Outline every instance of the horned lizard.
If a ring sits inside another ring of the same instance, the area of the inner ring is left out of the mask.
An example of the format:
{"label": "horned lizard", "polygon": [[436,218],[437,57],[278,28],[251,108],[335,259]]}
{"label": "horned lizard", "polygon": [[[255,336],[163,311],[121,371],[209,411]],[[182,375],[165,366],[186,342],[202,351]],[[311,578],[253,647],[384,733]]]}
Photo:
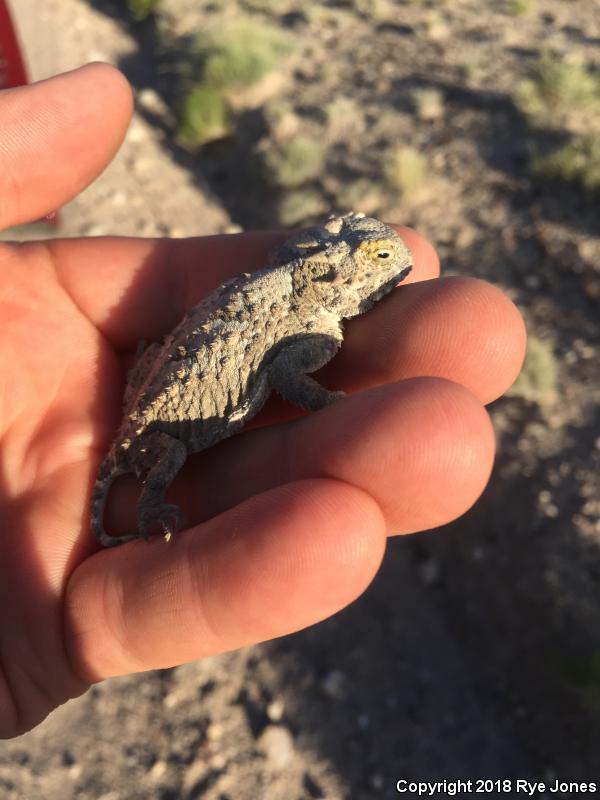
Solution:
{"label": "horned lizard", "polygon": [[[142,351],[129,374],[124,395],[122,421],[110,450],[99,469],[91,504],[91,527],[101,545],[111,546],[149,535],[151,525],[159,522],[168,540],[181,519],[178,507],[164,502],[166,491],[189,454],[203,450],[239,431],[249,419],[255,416],[273,390],[304,410],[317,410],[341,398],[344,392],[328,390],[308,375],[328,362],[336,353],[343,340],[342,320],[364,313],[409,273],[413,264],[410,251],[392,228],[373,218],[354,213],[329,219],[323,225],[298,233],[273,252],[269,266],[250,274],[245,273],[222,284],[190,311],[162,343],[152,343]],[[125,472],[146,478],[137,504],[138,533],[117,538],[107,535],[103,526],[104,508],[112,481]]]}

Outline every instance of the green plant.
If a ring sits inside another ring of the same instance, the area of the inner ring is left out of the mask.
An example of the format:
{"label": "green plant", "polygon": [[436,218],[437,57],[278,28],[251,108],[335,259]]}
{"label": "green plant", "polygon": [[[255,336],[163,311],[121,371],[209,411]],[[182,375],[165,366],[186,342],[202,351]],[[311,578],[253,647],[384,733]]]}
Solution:
{"label": "green plant", "polygon": [[203,34],[198,40],[194,53],[200,74],[198,79],[184,99],[180,115],[178,132],[180,140],[188,146],[199,147],[208,142],[228,136],[233,131],[233,111],[235,104],[235,91],[251,87],[272,71],[281,55],[289,49],[288,40],[275,28],[247,20],[233,24],[221,30]]}
{"label": "green plant", "polygon": [[289,42],[278,29],[262,24],[246,21],[231,26],[218,33],[214,32],[199,39],[197,53],[203,63],[201,82],[206,85],[219,88],[244,88],[256,83],[274,68],[283,54],[289,50]]}
{"label": "green plant", "polygon": [[557,359],[554,354],[552,344],[546,340],[533,335],[528,340],[526,355],[522,370],[517,379],[507,394],[520,397],[533,402],[543,403],[551,400],[555,397],[557,389],[559,372]]}
{"label": "green plant", "polygon": [[515,96],[516,103],[531,125],[558,128],[565,126],[569,129],[579,129],[582,123],[588,128],[591,118],[597,116],[600,111],[600,78],[595,74],[588,72],[582,64],[561,62],[546,53],[533,67],[531,78],[521,82]]}
{"label": "green plant", "polygon": [[289,3],[284,0],[244,0],[244,4],[254,11],[258,11],[267,12],[272,14],[277,13],[286,13],[289,9]]}
{"label": "green plant", "polygon": [[578,184],[584,191],[595,192],[600,190],[600,74],[588,71],[582,64],[557,61],[546,53],[533,68],[531,78],[520,83],[514,100],[533,129],[547,128],[561,131],[571,136],[565,144],[548,153],[540,153],[538,148],[532,148],[534,152],[530,165],[533,176],[543,180],[555,180]]}
{"label": "green plant", "polygon": [[375,20],[381,19],[388,10],[385,0],[351,0],[348,4],[354,11],[370,19]]}
{"label": "green plant", "polygon": [[327,154],[327,150],[324,144],[318,139],[304,135],[296,137],[285,142],[278,146],[267,149],[264,155],[264,160],[274,183],[285,188],[296,187],[316,178],[323,173]]}
{"label": "green plant", "polygon": [[324,108],[327,118],[327,131],[330,138],[335,140],[340,139],[347,141],[349,134],[359,137],[363,135],[366,126],[365,120],[364,105],[353,96],[341,95],[334,95]]}
{"label": "green plant", "polygon": [[548,154],[534,156],[531,163],[532,172],[537,177],[542,179],[578,183],[586,192],[600,192],[600,133],[589,133],[591,134],[574,136],[570,142]]}
{"label": "green plant", "polygon": [[318,190],[308,187],[304,187],[285,192],[280,201],[278,209],[279,220],[282,225],[289,226],[300,225],[318,218],[325,214],[328,210],[326,202]]}
{"label": "green plant", "polygon": [[126,0],[127,7],[132,16],[138,21],[141,21],[149,17],[157,9],[161,2],[161,0]]}
{"label": "green plant", "polygon": [[532,13],[535,7],[535,0],[509,0],[509,11],[512,15],[519,16],[528,14]]}
{"label": "green plant", "polygon": [[209,87],[200,85],[192,89],[183,100],[179,122],[179,136],[185,145],[192,147],[199,147],[209,142],[223,138],[230,134],[232,130],[232,122],[224,98],[219,90]]}
{"label": "green plant", "polygon": [[398,149],[392,154],[386,165],[385,172],[388,183],[393,191],[404,197],[414,193],[423,187],[427,181],[429,174],[429,169],[426,157],[413,147],[406,146]]}
{"label": "green plant", "polygon": [[444,113],[444,94],[438,89],[434,87],[425,87],[421,88],[415,88],[411,93],[411,98],[418,117],[424,121],[431,121],[442,117]]}

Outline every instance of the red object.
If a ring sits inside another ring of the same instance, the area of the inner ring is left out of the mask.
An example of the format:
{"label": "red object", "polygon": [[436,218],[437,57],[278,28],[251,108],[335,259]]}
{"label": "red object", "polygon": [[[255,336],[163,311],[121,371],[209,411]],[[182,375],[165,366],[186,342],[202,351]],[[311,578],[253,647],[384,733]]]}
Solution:
{"label": "red object", "polygon": [[0,89],[23,85],[28,82],[24,61],[6,0],[0,0]]}
{"label": "red object", "polygon": [[[28,84],[27,71],[22,53],[6,0],[0,0],[0,90]],[[58,224],[59,219],[57,211],[53,211],[44,218],[49,224]]]}

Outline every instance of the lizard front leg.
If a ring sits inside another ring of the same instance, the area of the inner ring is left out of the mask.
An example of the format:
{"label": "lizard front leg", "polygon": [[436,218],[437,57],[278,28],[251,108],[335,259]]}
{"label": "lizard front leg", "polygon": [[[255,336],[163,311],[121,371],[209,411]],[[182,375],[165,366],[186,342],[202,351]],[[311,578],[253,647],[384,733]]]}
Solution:
{"label": "lizard front leg", "polygon": [[320,334],[308,334],[285,345],[272,362],[268,370],[270,386],[288,401],[306,410],[317,410],[345,396],[344,391],[330,391],[306,374],[319,369],[333,357],[339,348],[341,342],[336,337]]}
{"label": "lizard front leg", "polygon": [[144,486],[137,504],[138,530],[140,536],[147,539],[149,534],[149,528],[152,523],[160,522],[167,539],[178,530],[181,519],[181,513],[178,506],[164,503],[165,493],[187,458],[187,448],[183,442],[163,432],[153,432],[146,436],[143,444],[145,461],[152,463],[144,482]]}

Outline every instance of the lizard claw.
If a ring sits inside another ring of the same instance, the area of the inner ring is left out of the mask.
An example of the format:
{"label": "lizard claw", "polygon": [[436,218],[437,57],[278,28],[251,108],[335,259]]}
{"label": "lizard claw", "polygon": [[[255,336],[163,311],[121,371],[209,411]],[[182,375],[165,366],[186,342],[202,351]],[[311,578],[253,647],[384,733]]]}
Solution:
{"label": "lizard claw", "polygon": [[338,391],[332,391],[328,392],[327,405],[330,405],[346,397],[347,396],[346,392],[340,390]]}
{"label": "lizard claw", "polygon": [[154,510],[150,513],[146,513],[140,517],[138,527],[140,536],[146,540],[150,537],[149,529],[153,523],[160,523],[166,540],[169,541],[172,535],[178,531],[183,523],[183,516],[181,511],[177,505],[171,504],[162,504],[157,511]]}
{"label": "lizard claw", "polygon": [[172,535],[179,530],[183,523],[183,516],[179,507],[173,504],[164,504],[161,508],[160,517],[159,517],[162,527],[164,536],[167,541],[169,541]]}

